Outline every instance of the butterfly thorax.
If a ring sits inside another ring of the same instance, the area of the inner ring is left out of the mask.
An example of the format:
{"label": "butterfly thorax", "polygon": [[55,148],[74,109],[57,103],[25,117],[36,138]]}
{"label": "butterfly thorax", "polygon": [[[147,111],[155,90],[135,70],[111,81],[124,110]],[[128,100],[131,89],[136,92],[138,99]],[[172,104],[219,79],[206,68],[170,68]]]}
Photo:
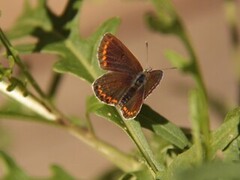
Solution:
{"label": "butterfly thorax", "polygon": [[133,81],[132,84],[123,95],[119,103],[119,106],[122,106],[128,102],[141,87],[145,85],[147,78],[147,72],[143,71],[145,72],[140,72]]}

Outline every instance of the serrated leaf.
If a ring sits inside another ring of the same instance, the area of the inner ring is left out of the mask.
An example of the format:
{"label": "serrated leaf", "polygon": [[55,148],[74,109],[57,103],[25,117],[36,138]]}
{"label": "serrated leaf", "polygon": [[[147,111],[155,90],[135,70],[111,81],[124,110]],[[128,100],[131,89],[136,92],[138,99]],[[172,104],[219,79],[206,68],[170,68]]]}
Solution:
{"label": "serrated leaf", "polygon": [[31,6],[28,0],[25,0],[24,6],[22,13],[16,21],[13,28],[12,27],[8,33],[8,37],[9,37],[12,39],[20,38],[30,34],[33,33],[37,26],[48,31],[52,29],[51,24],[49,17],[48,19],[48,14],[45,8],[44,9],[46,1],[47,0],[42,0],[37,2],[39,3],[35,6],[37,7],[31,7]]}
{"label": "serrated leaf", "polygon": [[[46,1],[39,1],[36,8],[31,8],[28,4],[26,7],[26,11],[30,14],[23,13],[19,21],[10,33],[12,36],[19,37],[30,35],[35,37],[39,40],[36,45],[25,45],[22,49],[26,52],[31,50],[34,52],[45,52],[59,55],[60,57],[58,62],[54,66],[54,71],[61,73],[69,73],[81,78],[91,83],[103,72],[99,67],[96,55],[98,44],[104,33],[109,32],[114,33],[120,22],[119,18],[113,18],[103,23],[97,31],[90,37],[85,39],[80,37],[79,30],[79,24],[80,8],[82,4],[82,0],[77,0],[68,2],[65,9],[60,16],[55,15],[48,7]],[[26,30],[24,29],[29,26],[29,30],[21,34],[16,36],[16,29],[20,32]]]}
{"label": "serrated leaf", "polygon": [[112,18],[104,23],[90,38],[86,40],[82,40],[79,36],[71,36],[71,34],[69,39],[56,45],[55,48],[47,49],[45,50],[50,51],[56,51],[60,54],[64,53],[64,57],[61,57],[60,61],[55,64],[54,69],[55,71],[63,73],[70,73],[86,80],[91,83],[100,75],[104,72],[99,68],[97,59],[96,54],[98,45],[100,40],[105,32],[110,32],[114,33],[119,23],[120,22],[118,18]]}

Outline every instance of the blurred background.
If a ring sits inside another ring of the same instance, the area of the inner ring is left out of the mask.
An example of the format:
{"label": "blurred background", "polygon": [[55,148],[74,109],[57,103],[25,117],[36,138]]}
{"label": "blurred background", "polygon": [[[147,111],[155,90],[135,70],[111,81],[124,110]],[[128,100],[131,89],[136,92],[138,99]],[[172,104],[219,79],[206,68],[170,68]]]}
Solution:
{"label": "blurred background", "polygon": [[[52,164],[57,164],[61,166],[74,176],[89,179],[110,168],[113,165],[101,155],[93,149],[80,141],[63,130],[42,124],[30,122],[11,120],[1,120],[1,128],[9,135],[9,142],[7,151],[17,162],[22,167],[32,176],[48,176],[50,173],[49,166]],[[223,1],[215,0],[204,0],[200,1],[184,0],[173,0],[174,5],[182,19],[191,38],[192,43],[195,49],[205,84],[207,88],[209,95],[231,106],[235,105],[237,96],[236,77],[234,70],[234,64],[231,58],[231,43],[224,13]],[[146,0],[85,0],[81,9],[80,26],[80,32],[81,36],[86,37],[90,36],[98,27],[101,23],[110,18],[117,16],[121,18],[122,22],[118,30],[116,35],[134,54],[145,68],[149,66],[155,69],[162,69],[172,67],[164,56],[165,49],[171,49],[186,55],[185,49],[176,37],[162,35],[150,31],[146,25],[144,19],[144,14],[149,11],[154,10],[154,8],[150,2]],[[192,79],[188,76],[175,69],[164,71],[164,77],[160,85],[145,102],[158,112],[179,126],[190,127],[188,99],[189,90],[194,86]],[[85,101],[87,96],[92,94],[92,90],[88,83],[70,75],[66,75],[57,94],[57,105],[64,113],[83,117],[85,110]],[[112,124],[105,120],[96,116],[92,116],[92,120],[98,136],[124,151],[128,151],[134,148],[134,144],[129,139],[126,134]],[[50,55],[34,54],[22,57],[31,65],[31,71],[36,79],[44,90],[46,90],[50,81],[52,64],[56,61],[56,57]],[[0,21],[0,25],[4,30],[8,30],[12,26],[23,9],[24,0],[0,0],[0,6],[1,14]],[[60,14],[66,4],[67,0],[49,0],[48,3],[54,12]],[[212,129],[216,128],[223,119],[215,111],[211,110],[210,113]],[[148,55],[148,65],[146,61],[146,50],[145,41],[149,42]],[[5,97],[0,93],[0,104],[4,101]],[[37,2],[31,1],[33,5]]]}

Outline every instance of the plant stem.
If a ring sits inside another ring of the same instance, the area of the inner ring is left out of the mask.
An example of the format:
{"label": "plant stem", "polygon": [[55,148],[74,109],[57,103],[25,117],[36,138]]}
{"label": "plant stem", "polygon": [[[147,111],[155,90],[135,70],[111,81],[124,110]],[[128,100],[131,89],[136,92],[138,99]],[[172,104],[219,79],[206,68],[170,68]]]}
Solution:
{"label": "plant stem", "polygon": [[[104,156],[115,164],[125,172],[136,171],[142,168],[142,164],[138,162],[138,160],[131,156],[124,153],[120,151],[116,148],[109,144],[99,139],[93,134],[88,129],[77,126],[72,125],[68,119],[61,113],[57,109],[52,106],[48,107],[40,100],[30,93],[29,93],[27,97],[24,97],[20,89],[16,88],[12,91],[8,91],[6,90],[9,84],[5,82],[1,81],[0,84],[0,91],[22,104],[22,105],[35,112],[49,121],[53,122],[53,124],[64,128],[68,130],[72,134],[84,142],[97,150],[104,155]],[[45,121],[39,121],[42,122],[47,122]]]}
{"label": "plant stem", "polygon": [[195,51],[194,53],[194,48],[193,48],[188,36],[185,30],[183,30],[179,37],[181,38],[182,42],[187,50],[189,54],[191,62],[191,73],[192,73],[196,83],[198,87],[198,88],[202,89],[202,90],[206,97],[207,99],[207,94],[205,86],[203,82],[203,80],[200,71],[196,55]]}
{"label": "plant stem", "polygon": [[58,73],[53,73],[51,82],[49,88],[48,93],[48,97],[52,99],[56,95],[57,91],[62,79],[62,75]]}
{"label": "plant stem", "polygon": [[7,51],[8,55],[11,55],[15,61],[15,62],[21,69],[28,80],[29,82],[36,91],[41,97],[45,99],[46,97],[46,96],[30,73],[29,73],[28,69],[21,60],[18,54],[18,53],[12,46],[6,37],[1,28],[0,29],[0,38],[5,47]]}
{"label": "plant stem", "polygon": [[[43,92],[29,72],[27,68],[22,62],[16,50],[13,48],[1,29],[0,27],[0,38],[7,51],[8,55],[12,57],[17,65],[20,67],[26,77],[37,92],[41,96],[38,98],[32,94],[33,93],[28,92],[28,96],[24,97],[22,92],[20,88],[16,87],[12,91],[8,91],[7,88],[10,84],[8,82],[0,81],[0,91],[22,104],[24,106],[30,109],[35,112],[49,121],[53,122],[55,125],[60,126],[65,128],[76,137],[97,150],[104,155],[121,169],[126,172],[137,171],[142,168],[143,164],[139,163],[134,157],[122,152],[116,148],[105,142],[99,139],[93,134],[91,130],[78,126],[72,124],[71,121],[54,106]],[[50,96],[54,95],[56,91],[56,87],[59,85],[60,76],[56,75],[54,78],[49,92]],[[41,122],[46,122],[45,120]]]}
{"label": "plant stem", "polygon": [[131,172],[140,170],[143,166],[139,161],[132,156],[126,154],[120,151],[116,148],[103,141],[98,139],[95,135],[93,135],[87,131],[78,127],[68,126],[70,127],[67,127],[69,132],[79,139],[81,140],[90,146],[97,150],[102,154],[108,159],[116,165],[125,172]]}
{"label": "plant stem", "polygon": [[238,18],[237,11],[239,7],[236,0],[226,0],[224,1],[225,15],[227,20],[228,26],[230,33],[231,40],[232,46],[232,58],[235,64],[235,69],[237,76],[237,89],[238,93],[237,98],[237,104],[240,105],[240,39],[238,22]]}
{"label": "plant stem", "polygon": [[40,100],[37,97],[30,93],[25,97],[23,96],[23,92],[18,88],[17,87],[12,91],[8,91],[7,88],[10,84],[6,83],[8,82],[0,81],[0,91],[6,95],[12,98],[20,103],[38,114],[43,117],[51,121],[55,121],[58,119],[56,115]]}
{"label": "plant stem", "polygon": [[150,148],[147,142],[143,133],[139,133],[142,132],[140,124],[137,121],[133,120],[128,120],[130,121],[123,120],[124,125],[125,124],[127,133],[131,138],[132,139],[142,155],[146,161],[147,164],[150,170],[155,177],[160,173],[158,172],[164,171],[165,167],[156,161]]}

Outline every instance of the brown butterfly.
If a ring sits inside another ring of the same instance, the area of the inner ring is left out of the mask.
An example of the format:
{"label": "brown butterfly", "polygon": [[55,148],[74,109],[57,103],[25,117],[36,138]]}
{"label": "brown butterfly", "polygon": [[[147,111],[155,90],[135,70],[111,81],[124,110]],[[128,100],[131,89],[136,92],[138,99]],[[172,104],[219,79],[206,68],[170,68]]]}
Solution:
{"label": "brown butterfly", "polygon": [[98,49],[98,59],[100,67],[108,72],[96,79],[92,86],[95,94],[98,99],[103,102],[109,105],[116,106],[120,111],[122,115],[125,119],[130,119],[135,118],[138,114],[140,110],[144,100],[156,87],[159,83],[162,78],[163,74],[162,70],[144,70],[136,58],[122,42],[113,35],[108,33],[103,36]]}

